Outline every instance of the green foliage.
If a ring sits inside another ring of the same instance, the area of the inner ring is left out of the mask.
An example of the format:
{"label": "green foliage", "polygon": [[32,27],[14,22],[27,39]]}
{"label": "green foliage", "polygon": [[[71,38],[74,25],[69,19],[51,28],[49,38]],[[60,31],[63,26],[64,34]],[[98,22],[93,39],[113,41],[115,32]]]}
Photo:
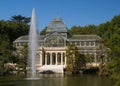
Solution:
{"label": "green foliage", "polygon": [[[11,43],[16,39],[21,36],[26,35],[28,34],[29,26],[27,23],[31,21],[26,22],[26,20],[29,20],[29,18],[25,18],[24,16],[25,19],[20,20],[22,19],[16,19],[16,21],[13,17],[12,19],[7,21],[1,20],[0,23],[0,34],[2,35],[6,35]],[[17,17],[16,15],[15,17]]]}
{"label": "green foliage", "polygon": [[77,70],[81,67],[84,66],[85,62],[85,58],[84,55],[81,55],[78,50],[76,46],[74,44],[70,44],[68,47],[68,49],[66,50],[67,64],[67,70],[70,71]]}
{"label": "green foliage", "polygon": [[40,35],[45,35],[46,33],[46,31],[47,27],[45,27],[40,33]]}
{"label": "green foliage", "polygon": [[[80,26],[74,26],[68,31],[72,34],[94,34],[98,35],[102,38],[102,42],[103,41],[105,46],[111,49],[110,55],[108,55],[109,62],[105,65],[101,65],[101,69],[103,70],[99,70],[105,73],[107,72],[115,82],[115,86],[120,86],[120,15],[117,15],[116,17],[115,15],[111,21],[106,21],[108,22],[100,24],[97,26],[93,26],[95,25],[89,26],[90,25],[82,27]],[[87,59],[87,61],[89,60],[91,59]]]}
{"label": "green foliage", "polygon": [[95,30],[96,26],[94,25],[90,25],[82,27],[80,26],[73,26],[70,30],[69,28],[69,33],[74,34],[95,34],[95,32],[96,28]]}
{"label": "green foliage", "polygon": [[10,68],[5,66],[7,63],[18,63],[19,61],[19,60],[16,54],[15,53],[15,49],[12,45],[13,41],[19,37],[19,36],[26,35],[28,34],[29,26],[30,18],[21,16],[22,15],[17,15],[19,16],[12,16],[11,20],[6,21],[2,20],[0,20],[0,75],[3,75],[8,74],[12,71],[11,70]]}
{"label": "green foliage", "polygon": [[94,61],[94,55],[87,54],[85,57],[86,58],[86,62],[91,63]]}
{"label": "green foliage", "polygon": [[8,39],[5,35],[0,35],[0,67],[1,71],[0,69],[0,75],[4,75],[5,73],[9,68],[6,68],[5,65],[6,63],[10,62],[10,58],[12,55],[12,53],[10,43]]}
{"label": "green foliage", "polygon": [[118,47],[117,45],[113,47],[113,51],[112,49],[110,56],[111,54],[110,61],[107,63],[106,68],[107,69],[110,76],[115,82],[115,86],[120,86],[120,47]]}
{"label": "green foliage", "polygon": [[110,55],[109,56],[109,60],[107,64],[106,63],[105,67],[110,76],[115,82],[115,86],[120,86],[120,15],[116,15],[118,16],[114,16],[114,18],[110,21],[106,23],[102,24],[101,24],[97,27],[98,29],[98,33],[104,40],[105,45],[111,49]]}
{"label": "green foliage", "polygon": [[30,17],[26,17],[19,15],[16,15],[12,16],[11,20],[8,20],[12,22],[21,23],[28,24],[29,23],[31,18]]}
{"label": "green foliage", "polygon": [[22,49],[17,53],[19,55],[18,59],[19,57],[18,68],[19,69],[23,69],[23,70],[26,75],[26,70],[27,64],[28,60],[27,62],[28,52],[28,45],[24,45]]}

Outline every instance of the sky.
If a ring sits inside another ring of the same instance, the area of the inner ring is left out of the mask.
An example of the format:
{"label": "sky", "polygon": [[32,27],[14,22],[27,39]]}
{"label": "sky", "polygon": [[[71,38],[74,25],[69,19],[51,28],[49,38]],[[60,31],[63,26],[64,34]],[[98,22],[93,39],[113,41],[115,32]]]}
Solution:
{"label": "sky", "polygon": [[36,12],[37,18],[37,26],[39,31],[40,31],[46,27],[54,18],[58,17],[62,18],[67,27],[70,28],[75,25],[78,26],[83,26],[91,24],[98,25],[102,23],[104,23],[111,20],[113,17],[120,14],[120,0],[0,0],[0,20],[9,20],[12,16],[17,15],[21,15],[27,17],[31,17],[32,11],[32,10],[34,7]]}

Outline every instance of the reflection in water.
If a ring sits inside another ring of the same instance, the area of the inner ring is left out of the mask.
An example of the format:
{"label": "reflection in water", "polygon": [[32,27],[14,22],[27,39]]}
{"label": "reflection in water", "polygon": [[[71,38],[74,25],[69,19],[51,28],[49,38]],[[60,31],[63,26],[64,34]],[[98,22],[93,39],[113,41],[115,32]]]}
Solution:
{"label": "reflection in water", "polygon": [[31,86],[35,86],[34,82],[33,80]]}
{"label": "reflection in water", "polygon": [[63,74],[48,74],[50,75],[46,74],[40,74],[39,77],[42,77],[38,80],[27,80],[23,82],[25,83],[21,85],[23,86],[67,86],[66,83],[65,79],[64,78]]}
{"label": "reflection in water", "polygon": [[81,75],[79,76],[73,76],[75,77],[71,76],[65,78],[68,78],[65,80],[67,83],[68,84],[64,86],[113,86],[112,82],[111,81],[111,80],[106,77],[100,77],[93,75]]}
{"label": "reflection in water", "polygon": [[8,80],[4,81],[4,80],[1,81],[2,78],[0,78],[0,86],[112,86],[112,84],[111,80],[105,77],[100,77],[92,75],[76,75],[78,76],[66,75],[64,76],[60,74],[48,74],[50,75],[46,74],[40,74],[39,77],[42,77],[38,80],[15,80],[17,81],[13,80]]}

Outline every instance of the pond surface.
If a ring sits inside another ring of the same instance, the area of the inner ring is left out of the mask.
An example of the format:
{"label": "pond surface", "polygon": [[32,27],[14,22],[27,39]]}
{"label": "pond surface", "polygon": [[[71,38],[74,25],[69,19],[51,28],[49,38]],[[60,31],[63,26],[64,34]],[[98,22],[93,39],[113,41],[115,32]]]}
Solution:
{"label": "pond surface", "polygon": [[77,75],[75,76],[69,75],[53,74],[41,74],[39,75],[40,79],[38,80],[25,80],[25,78],[18,76],[1,77],[0,78],[0,86],[113,86],[112,82],[113,84],[112,80],[108,79],[110,78],[104,77],[99,77],[95,75]]}

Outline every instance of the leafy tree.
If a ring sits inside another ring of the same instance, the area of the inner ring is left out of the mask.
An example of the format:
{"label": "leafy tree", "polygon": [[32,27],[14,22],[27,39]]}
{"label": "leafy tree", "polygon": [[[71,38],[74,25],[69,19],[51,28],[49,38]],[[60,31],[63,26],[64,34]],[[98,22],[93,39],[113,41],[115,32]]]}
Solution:
{"label": "leafy tree", "polygon": [[66,50],[67,64],[67,70],[69,71],[73,71],[77,70],[81,67],[84,66],[85,62],[85,58],[84,55],[81,55],[78,50],[76,46],[74,44],[70,44],[68,47],[68,49]]}
{"label": "leafy tree", "polygon": [[16,39],[21,36],[26,35],[27,35],[29,30],[29,26],[30,18],[28,17],[24,17],[20,15],[16,16],[12,16],[11,20],[6,21],[2,20],[0,22],[0,34],[2,35],[6,35],[11,43]]}
{"label": "leafy tree", "polygon": [[0,73],[2,75],[6,74],[10,72],[9,70],[10,69],[4,66],[8,63],[18,63],[19,60],[18,59],[16,55],[12,53],[16,52],[15,51],[12,46],[13,41],[19,37],[25,35],[29,34],[28,33],[29,27],[30,18],[21,16],[22,15],[17,15],[19,16],[14,16],[11,18],[12,19],[7,21],[1,20],[0,21],[0,70],[1,68]]}
{"label": "leafy tree", "polygon": [[106,70],[107,69],[110,76],[115,82],[115,86],[120,86],[120,47],[116,46],[115,46],[111,52],[110,55],[110,62],[109,60],[106,66]]}
{"label": "leafy tree", "polygon": [[89,25],[87,26],[82,27],[80,26],[74,26],[70,28],[72,29],[69,29],[69,33],[74,34],[95,34],[96,33],[95,29],[96,31],[96,26],[94,25]]}
{"label": "leafy tree", "polygon": [[111,50],[109,57],[109,61],[108,62],[105,66],[106,67],[103,67],[106,72],[107,70],[107,72],[111,78],[115,81],[115,86],[120,86],[120,71],[119,73],[120,69],[120,65],[119,67],[120,63],[120,57],[119,59],[120,55],[120,43],[119,45],[120,41],[120,15],[116,15],[118,16],[114,16],[114,18],[110,21],[106,23],[103,24],[104,27],[100,27],[100,26],[99,24],[98,28],[99,26],[98,33],[102,30],[101,36],[105,41],[105,46],[106,44],[108,48],[109,47]]}
{"label": "leafy tree", "polygon": [[[119,62],[120,52],[119,54],[120,50],[120,15],[115,15],[117,16],[114,16],[111,20],[104,23],[100,24],[96,26],[92,26],[92,27],[88,25],[89,26],[80,27],[82,26],[74,26],[70,29],[69,30],[70,33],[75,34],[94,34],[98,35],[103,39],[104,43],[105,46],[111,49],[111,51],[108,56],[109,57],[109,61],[106,65],[102,65],[102,71],[106,72],[107,70],[109,74],[110,72],[110,76],[113,77],[111,78],[115,80],[116,84],[116,86],[120,86],[119,84],[120,82],[120,76],[119,69],[120,69],[119,65],[120,61]],[[89,29],[87,28],[89,27]]]}
{"label": "leafy tree", "polygon": [[15,15],[11,17],[13,18],[10,19],[11,22],[22,23],[28,24],[29,23],[31,18],[30,17],[26,17],[19,15]]}
{"label": "leafy tree", "polygon": [[4,75],[5,73],[8,69],[6,69],[5,64],[11,61],[9,60],[11,59],[9,59],[12,54],[9,41],[5,35],[3,36],[4,35],[0,35],[0,67],[1,71],[0,69],[0,75]]}
{"label": "leafy tree", "polygon": [[90,54],[92,55],[88,54],[84,57],[86,57],[86,62],[90,63],[91,64],[94,60],[94,55]]}
{"label": "leafy tree", "polygon": [[21,49],[18,53],[19,57],[18,67],[18,71],[20,71],[21,68],[22,70],[22,72],[23,70],[26,75],[27,71],[26,73],[27,69],[26,71],[27,64],[27,60],[28,54],[28,46],[26,45],[24,45],[22,49],[21,47]]}

